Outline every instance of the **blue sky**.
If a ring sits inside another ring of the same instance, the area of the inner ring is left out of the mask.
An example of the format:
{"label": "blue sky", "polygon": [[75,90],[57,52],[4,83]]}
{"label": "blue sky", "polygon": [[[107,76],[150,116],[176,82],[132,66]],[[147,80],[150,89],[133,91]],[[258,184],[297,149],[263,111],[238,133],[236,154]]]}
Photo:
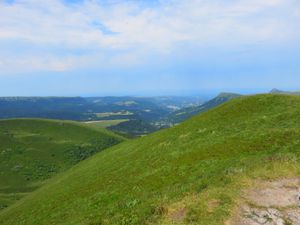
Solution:
{"label": "blue sky", "polygon": [[245,93],[263,92],[273,88],[292,90],[300,90],[300,2],[296,0],[175,0],[6,0],[0,0],[0,96],[25,95],[29,96],[40,95],[72,96],[119,95],[171,95],[211,93],[222,91],[233,91]]}

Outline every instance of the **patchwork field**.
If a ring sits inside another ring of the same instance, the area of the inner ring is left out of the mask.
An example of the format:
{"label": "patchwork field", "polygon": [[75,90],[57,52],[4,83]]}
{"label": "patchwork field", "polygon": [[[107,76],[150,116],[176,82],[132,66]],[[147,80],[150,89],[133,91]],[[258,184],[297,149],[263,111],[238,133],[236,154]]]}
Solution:
{"label": "patchwork field", "polygon": [[133,115],[133,113],[128,111],[123,112],[125,111],[121,112],[111,112],[99,113],[95,113],[98,118],[102,118],[114,116],[124,116]]}

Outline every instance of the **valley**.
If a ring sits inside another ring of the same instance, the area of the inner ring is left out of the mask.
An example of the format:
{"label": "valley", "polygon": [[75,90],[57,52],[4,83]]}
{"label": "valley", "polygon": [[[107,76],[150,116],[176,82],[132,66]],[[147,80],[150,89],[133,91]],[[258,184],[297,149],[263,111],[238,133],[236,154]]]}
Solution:
{"label": "valley", "polygon": [[0,225],[300,225],[300,90],[299,85],[300,63],[300,0],[37,0],[0,0]]}

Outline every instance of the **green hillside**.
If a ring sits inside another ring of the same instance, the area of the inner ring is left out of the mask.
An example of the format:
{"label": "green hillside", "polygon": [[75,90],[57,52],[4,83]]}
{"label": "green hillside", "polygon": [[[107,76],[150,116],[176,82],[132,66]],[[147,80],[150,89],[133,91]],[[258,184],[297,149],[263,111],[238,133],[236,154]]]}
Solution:
{"label": "green hillside", "polygon": [[102,150],[120,142],[123,139],[114,134],[103,129],[91,129],[72,122],[30,119],[18,119],[14,120],[0,120],[0,209],[6,207],[14,202],[42,185],[45,180],[57,173],[65,170],[82,160]]}
{"label": "green hillside", "polygon": [[49,183],[0,213],[0,224],[11,225],[45,225],[49,224],[62,225],[83,225],[117,224],[121,225],[160,224],[183,224],[214,225],[222,224],[228,218],[240,196],[240,190],[246,187],[252,179],[272,179],[278,177],[300,175],[300,97],[285,95],[259,95],[238,98],[193,118],[175,127],[157,132],[145,137],[128,141],[104,151],[78,164],[66,172],[50,180]]}
{"label": "green hillside", "polygon": [[159,129],[155,126],[147,122],[140,120],[128,120],[130,121],[125,121],[118,124],[107,127],[107,129],[119,134],[129,137],[136,137],[146,135],[150,133],[152,133],[158,130]]}

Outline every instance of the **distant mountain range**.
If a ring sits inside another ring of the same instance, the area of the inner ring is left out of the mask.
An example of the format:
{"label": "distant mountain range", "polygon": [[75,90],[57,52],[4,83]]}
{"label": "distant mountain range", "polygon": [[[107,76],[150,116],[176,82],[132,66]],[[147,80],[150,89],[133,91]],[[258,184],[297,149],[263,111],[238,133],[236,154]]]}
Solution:
{"label": "distant mountain range", "polygon": [[[0,119],[17,118],[38,118],[59,119],[83,121],[98,120],[123,119],[140,119],[150,122],[165,116],[174,111],[184,107],[201,104],[204,100],[199,97],[149,97],[128,97],[92,97],[88,98],[76,97],[4,97],[0,98]],[[102,117],[97,116],[102,113],[113,113],[113,115],[101,116]],[[125,114],[121,112],[130,112]]]}

